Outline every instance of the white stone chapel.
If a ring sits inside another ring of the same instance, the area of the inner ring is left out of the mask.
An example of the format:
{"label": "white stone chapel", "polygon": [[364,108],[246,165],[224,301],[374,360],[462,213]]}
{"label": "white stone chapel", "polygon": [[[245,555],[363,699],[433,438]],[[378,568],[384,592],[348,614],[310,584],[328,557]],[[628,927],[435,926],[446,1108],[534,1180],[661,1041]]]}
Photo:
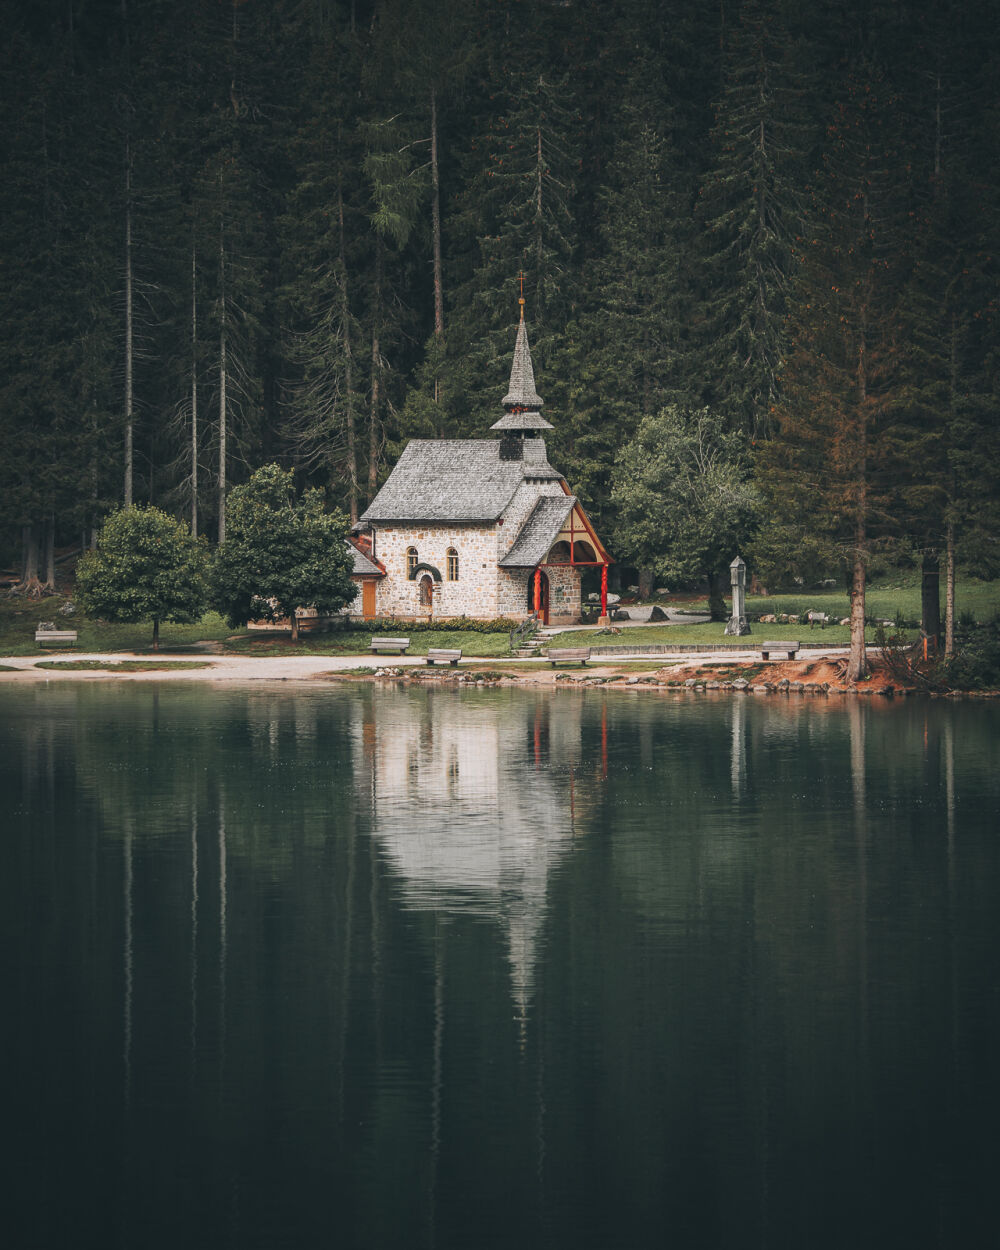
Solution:
{"label": "white stone chapel", "polygon": [[355,526],[353,540],[367,572],[359,596],[364,617],[522,619],[536,611],[544,624],[570,624],[580,620],[582,571],[590,566],[602,568],[602,612],[610,558],[563,476],[548,463],[543,431],[554,428],[541,415],[542,400],[536,392],[522,300],[508,394],[502,400],[504,414],[491,428],[497,437],[482,439],[411,440],[380,491]]}

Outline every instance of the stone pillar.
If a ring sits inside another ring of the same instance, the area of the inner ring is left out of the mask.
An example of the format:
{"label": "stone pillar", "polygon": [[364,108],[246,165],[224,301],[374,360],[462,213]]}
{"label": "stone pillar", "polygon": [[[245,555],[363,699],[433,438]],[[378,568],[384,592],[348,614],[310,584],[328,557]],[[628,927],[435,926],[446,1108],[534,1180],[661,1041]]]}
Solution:
{"label": "stone pillar", "polygon": [[725,628],[725,636],[745,636],[751,633],[746,617],[745,601],[746,569],[745,563],[738,555],[730,566],[732,597],[732,610],[731,617]]}

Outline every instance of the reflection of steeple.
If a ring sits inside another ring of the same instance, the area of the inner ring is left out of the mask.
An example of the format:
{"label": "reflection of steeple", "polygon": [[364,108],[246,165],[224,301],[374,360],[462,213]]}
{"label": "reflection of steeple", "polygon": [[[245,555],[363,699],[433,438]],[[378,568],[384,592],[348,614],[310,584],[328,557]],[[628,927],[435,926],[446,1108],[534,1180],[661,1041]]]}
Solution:
{"label": "reflection of steeple", "polygon": [[[374,710],[378,722],[373,761],[373,833],[393,871],[402,882],[405,901],[415,909],[443,916],[473,916],[498,922],[505,936],[516,1017],[524,1024],[535,991],[535,972],[551,874],[572,846],[573,828],[570,810],[569,768],[551,769],[550,764],[573,766],[579,760],[581,705],[575,701],[553,706],[541,768],[526,768],[525,750],[532,750],[531,719],[537,709],[526,700],[498,703],[489,708],[460,699],[432,697],[426,704],[405,694],[377,701]],[[430,717],[434,732],[422,733]]]}

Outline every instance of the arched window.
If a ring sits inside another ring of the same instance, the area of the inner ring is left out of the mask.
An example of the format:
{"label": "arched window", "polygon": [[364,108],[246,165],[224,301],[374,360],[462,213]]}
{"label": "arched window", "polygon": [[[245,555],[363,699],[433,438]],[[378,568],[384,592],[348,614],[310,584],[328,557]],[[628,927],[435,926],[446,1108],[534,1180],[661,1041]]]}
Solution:
{"label": "arched window", "polygon": [[447,558],[447,579],[450,581],[456,581],[459,577],[459,559],[457,550],[453,547],[449,547],[446,554]]}
{"label": "arched window", "polygon": [[407,549],[406,556],[407,578],[412,581],[415,577],[419,559],[416,547],[411,546]]}

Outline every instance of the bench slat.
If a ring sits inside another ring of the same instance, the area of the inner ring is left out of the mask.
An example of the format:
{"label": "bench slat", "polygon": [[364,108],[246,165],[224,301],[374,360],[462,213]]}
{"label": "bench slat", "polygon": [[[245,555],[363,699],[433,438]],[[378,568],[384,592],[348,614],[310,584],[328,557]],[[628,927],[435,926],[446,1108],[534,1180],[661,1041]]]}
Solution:
{"label": "bench slat", "polygon": [[426,661],[429,666],[439,660],[448,661],[452,666],[456,666],[463,653],[461,649],[430,648],[427,653],[426,657]]}
{"label": "bench slat", "polygon": [[777,652],[785,655],[789,658],[794,658],[800,648],[800,643],[796,640],[787,640],[783,641],[765,641],[761,643],[761,654],[763,659],[769,659],[772,652]]}
{"label": "bench slat", "polygon": [[554,667],[557,662],[564,661],[568,662],[579,661],[583,666],[590,657],[591,651],[590,647],[576,647],[572,648],[548,648],[547,657]]}
{"label": "bench slat", "polygon": [[388,651],[403,653],[408,649],[411,641],[407,638],[372,638],[370,648],[371,652]]}

